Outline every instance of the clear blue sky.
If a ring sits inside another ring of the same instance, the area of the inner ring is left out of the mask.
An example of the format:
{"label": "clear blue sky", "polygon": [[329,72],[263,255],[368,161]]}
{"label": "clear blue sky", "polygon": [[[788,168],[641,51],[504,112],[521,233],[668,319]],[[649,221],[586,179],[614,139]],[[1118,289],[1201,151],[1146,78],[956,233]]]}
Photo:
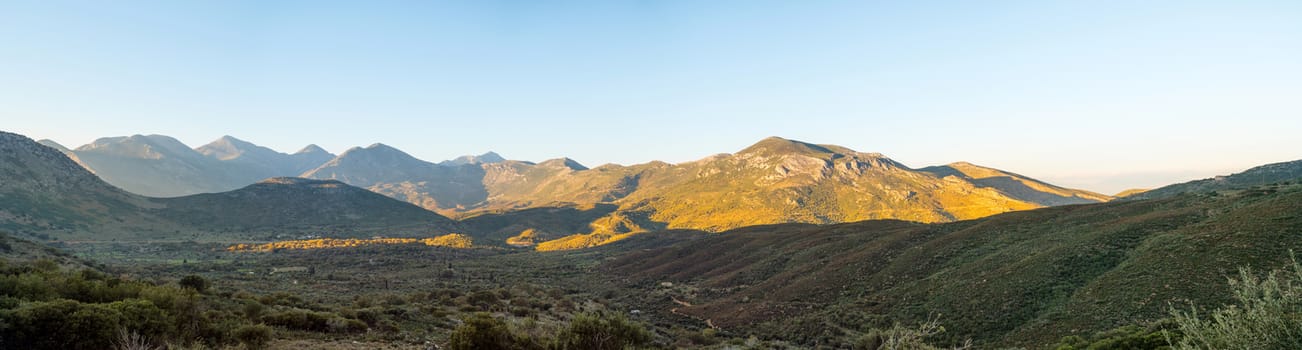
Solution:
{"label": "clear blue sky", "polygon": [[431,161],[494,150],[512,159],[539,160],[567,155],[589,165],[639,163],[655,159],[678,162],[736,150],[771,135],[883,153],[914,167],[964,160],[1101,192],[1158,185],[1232,171],[1258,164],[1302,158],[1302,1],[587,1],[411,1],[220,1],[0,1],[0,129],[53,140],[75,147],[102,136],[157,133],[171,135],[195,147],[227,134],[289,153],[312,142],[335,152],[380,141]]}

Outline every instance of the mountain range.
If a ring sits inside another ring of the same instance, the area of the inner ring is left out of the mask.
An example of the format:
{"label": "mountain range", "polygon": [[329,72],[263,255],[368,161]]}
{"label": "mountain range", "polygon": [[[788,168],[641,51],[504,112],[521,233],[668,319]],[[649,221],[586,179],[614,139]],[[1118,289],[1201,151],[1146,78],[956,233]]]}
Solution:
{"label": "mountain range", "polygon": [[[369,232],[399,230],[398,235],[418,236],[459,231],[460,225],[447,218],[413,205],[338,182],[289,178],[271,178],[232,191],[167,198],[153,198],[127,192],[105,182],[71,159],[67,150],[38,143],[22,135],[0,132],[0,175],[5,181],[0,182],[0,229],[28,235],[80,240],[137,239],[179,239],[176,232],[188,232],[187,238],[210,236],[229,237],[239,235],[254,237],[269,233],[336,233],[342,235],[359,235]],[[158,160],[163,153],[186,154],[164,136],[130,137],[122,142],[140,146],[137,150]],[[226,160],[215,161],[256,163],[258,157],[278,157],[273,154],[225,153]],[[140,158],[142,164],[161,165],[149,169],[166,169],[181,162],[149,162],[149,158]]]}
{"label": "mountain range", "polygon": [[[815,344],[820,336],[880,321],[922,322],[939,313],[952,331],[939,336],[947,341],[975,340],[979,344],[1038,346],[1060,338],[1160,320],[1174,304],[1220,305],[1232,299],[1224,279],[1240,267],[1271,268],[1285,264],[1290,250],[1302,249],[1296,234],[1302,229],[1302,187],[1295,172],[1298,162],[1271,164],[1229,176],[1163,187],[1161,198],[1092,203],[1108,197],[1059,187],[1009,172],[963,163],[912,169],[880,155],[771,137],[739,152],[676,165],[663,163],[587,168],[566,158],[540,163],[476,160],[447,165],[417,161],[383,144],[351,150],[307,172],[330,171],[341,180],[271,177],[231,191],[164,198],[138,196],[104,182],[60,150],[15,134],[0,134],[0,229],[0,256],[80,264],[22,238],[79,242],[118,239],[148,242],[213,237],[243,241],[272,239],[285,234],[428,236],[449,232],[466,232],[479,244],[572,248],[612,243],[596,250],[590,272],[600,272],[625,288],[651,291],[629,302],[701,320],[738,334],[765,334],[803,344]],[[537,207],[510,205],[467,212],[456,220],[345,182],[370,181],[376,186],[422,173],[362,172],[387,164],[399,164],[473,178],[481,168],[488,203],[501,188],[519,189],[506,203],[526,200],[543,192],[589,199],[551,202]],[[801,206],[778,214],[800,219],[807,213],[850,222],[819,225],[799,221],[734,228],[703,225],[698,230],[668,230],[701,221],[673,221],[684,217],[728,223],[753,210],[755,222],[771,219],[769,209],[791,202]],[[926,224],[925,220],[855,219],[867,204],[893,193],[902,197],[878,204],[896,214],[936,215],[946,222]],[[1003,213],[984,207],[991,204],[1056,207]],[[694,208],[706,214],[674,216]],[[978,206],[967,213],[954,203]],[[688,202],[682,207],[663,205],[674,200]]]}
{"label": "mountain range", "polygon": [[[488,244],[524,246],[545,243],[538,249],[569,249],[604,244],[638,233],[674,228],[718,232],[747,226],[790,223],[828,224],[878,219],[894,219],[925,223],[952,222],[1045,207],[1106,202],[1114,197],[1054,185],[1015,173],[963,162],[912,169],[881,154],[771,137],[738,151],[677,164],[654,162],[627,166],[611,164],[589,168],[567,157],[538,162],[508,160],[493,152],[436,163],[424,161],[384,143],[352,148],[336,156],[311,145],[294,154],[282,153],[228,136],[193,150],[169,136],[134,136],[103,138],[72,150],[47,140],[39,142],[63,153],[107,182],[134,192],[175,199],[147,198],[102,184],[79,193],[109,193],[112,200],[84,200],[89,203],[112,203],[121,208],[149,208],[140,219],[124,221],[203,227],[243,232],[289,226],[337,232],[367,218],[383,218],[393,226],[425,227],[435,231],[465,231]],[[1299,161],[1266,165],[1230,176],[1171,186],[1129,196],[1128,199],[1156,198],[1167,194],[1220,189],[1299,178]],[[348,208],[333,207],[324,200],[304,207],[316,197],[351,202]],[[356,186],[412,205],[378,199],[352,187]],[[24,172],[41,167],[16,166]],[[61,172],[70,173],[68,161]]]}
{"label": "mountain range", "polygon": [[192,149],[174,138],[161,135],[135,135],[123,137],[106,137],[71,150],[47,139],[40,142],[64,152],[77,162],[109,183],[136,194],[155,197],[173,197],[201,193],[221,192],[236,189],[270,177],[294,176],[332,159],[333,155],[314,145],[310,145],[293,154],[285,154],[228,136],[224,136],[208,144]]}
{"label": "mountain range", "polygon": [[519,210],[538,208],[593,207],[613,208],[600,217],[582,215],[562,225],[522,228],[534,230],[535,239],[549,240],[575,234],[609,235],[669,228],[681,228],[717,231],[750,225],[795,222],[824,224],[872,219],[899,219],[922,222],[945,222],[976,218],[1004,212],[1060,205],[1108,201],[1110,196],[1055,186],[1022,175],[963,162],[913,169],[878,153],[865,153],[834,145],[819,145],[771,136],[734,154],[720,154],[695,161],[676,164],[656,162],[626,166],[610,164],[591,169],[567,157],[538,162],[508,160],[493,152],[436,163],[425,161],[383,143],[353,148],[335,156],[312,145],[294,154],[285,154],[228,136],[192,150],[173,138],[157,135],[125,137],[105,138],[71,151],[46,140],[110,183],[142,195],[167,197],[233,190],[272,177],[296,176],[322,180],[335,180],[408,202],[446,216],[467,217],[510,215]]}

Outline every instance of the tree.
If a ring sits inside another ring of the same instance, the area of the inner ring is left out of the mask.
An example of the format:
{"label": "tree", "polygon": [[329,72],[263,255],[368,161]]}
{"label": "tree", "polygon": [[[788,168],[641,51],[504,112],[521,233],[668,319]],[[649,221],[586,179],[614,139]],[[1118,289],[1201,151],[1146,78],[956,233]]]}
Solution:
{"label": "tree", "polygon": [[184,288],[195,290],[196,292],[203,293],[205,292],[209,285],[208,281],[202,277],[197,275],[188,275],[179,280],[179,285]]}

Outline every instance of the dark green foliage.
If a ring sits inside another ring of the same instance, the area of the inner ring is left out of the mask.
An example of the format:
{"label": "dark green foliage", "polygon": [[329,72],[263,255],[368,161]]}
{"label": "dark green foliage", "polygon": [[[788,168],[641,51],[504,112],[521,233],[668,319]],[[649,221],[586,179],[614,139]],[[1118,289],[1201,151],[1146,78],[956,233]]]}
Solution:
{"label": "dark green foliage", "polygon": [[209,283],[206,279],[201,276],[195,275],[187,275],[178,282],[181,287],[191,289],[197,292],[202,293],[206,291],[208,287]]}
{"label": "dark green foliage", "polygon": [[122,314],[111,308],[94,304],[84,304],[70,300],[58,300],[46,302],[35,302],[23,305],[16,309],[0,311],[0,322],[4,323],[0,331],[0,339],[3,339],[3,347],[18,349],[91,349],[108,347],[117,337],[117,331],[123,320]]}
{"label": "dark green foliage", "polygon": [[621,314],[577,314],[568,326],[557,335],[556,344],[561,349],[573,349],[614,350],[647,346],[651,339],[650,333],[640,325],[629,320]]}
{"label": "dark green foliage", "polygon": [[256,350],[264,348],[269,341],[273,339],[273,332],[271,328],[265,325],[260,324],[258,325],[248,325],[242,326],[234,330],[233,335],[237,340],[247,348],[251,350]]}
{"label": "dark green foliage", "polygon": [[149,339],[166,339],[175,333],[175,327],[171,322],[166,312],[149,301],[141,299],[127,299],[106,304],[108,307],[119,312],[122,316],[121,326]]}
{"label": "dark green foliage", "polygon": [[[226,310],[237,309],[241,303],[226,296],[207,296],[192,292],[191,287],[208,285],[204,279],[190,279],[187,289],[113,277],[96,271],[67,272],[34,263],[0,266],[0,348],[47,349],[97,349],[130,344],[145,346],[166,344],[189,345],[197,341],[216,348],[236,342],[234,331],[246,323],[242,315]],[[340,321],[338,327],[349,332],[365,331],[366,325],[356,322]]]}

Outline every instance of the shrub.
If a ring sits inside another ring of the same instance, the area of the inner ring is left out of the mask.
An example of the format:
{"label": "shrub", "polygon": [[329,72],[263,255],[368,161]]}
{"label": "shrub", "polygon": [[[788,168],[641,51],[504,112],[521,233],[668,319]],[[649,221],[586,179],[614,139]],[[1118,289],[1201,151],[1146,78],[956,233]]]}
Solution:
{"label": "shrub", "polygon": [[482,291],[476,291],[466,296],[466,302],[471,305],[478,307],[484,311],[489,311],[498,301],[498,295],[494,292]]}
{"label": "shrub", "polygon": [[247,348],[251,350],[256,350],[264,348],[269,341],[273,339],[273,333],[272,328],[262,324],[256,325],[248,325],[242,326],[234,330],[233,334],[236,339]]}
{"label": "shrub", "polygon": [[118,338],[118,330],[122,320],[122,314],[108,307],[91,304],[84,304],[70,300],[58,300],[47,302],[36,302],[24,305],[16,309],[0,312],[0,323],[6,325],[0,331],[0,339],[4,339],[6,348],[25,349],[93,349],[110,347]]}
{"label": "shrub", "polygon": [[651,336],[649,332],[640,325],[630,321],[620,313],[613,316],[600,314],[578,314],[571,321],[568,327],[562,330],[557,336],[556,344],[559,349],[593,349],[597,350],[635,348],[644,346],[650,342]]}
{"label": "shrub", "polygon": [[1245,267],[1240,269],[1238,278],[1229,281],[1236,304],[1223,307],[1206,314],[1201,314],[1195,306],[1186,311],[1172,308],[1173,319],[1179,326],[1183,337],[1173,345],[1178,349],[1302,349],[1302,266],[1293,256],[1291,269],[1273,271],[1260,278]]}
{"label": "shrub", "polygon": [[485,350],[508,349],[525,349],[533,347],[531,342],[527,339],[513,335],[506,323],[486,313],[477,313],[472,316],[465,318],[462,323],[453,331],[449,338],[449,348],[453,350],[470,350],[474,349]]}
{"label": "shrub", "polygon": [[128,299],[111,303],[106,306],[119,312],[122,316],[123,321],[121,326],[130,331],[149,339],[168,339],[174,334],[175,329],[166,312],[149,301],[141,299]]}
{"label": "shrub", "polygon": [[244,315],[247,319],[251,321],[259,320],[265,309],[265,306],[261,303],[255,300],[248,300],[244,302],[242,309]]}
{"label": "shrub", "polygon": [[[939,323],[939,318],[933,316],[925,322],[919,324],[918,328],[910,328],[897,324],[888,329],[872,329],[856,340],[853,345],[853,349],[866,350],[876,350],[913,349],[922,350],[941,349],[926,342],[927,338],[943,333],[945,329]],[[971,347],[970,340],[954,349],[966,349]]]}

